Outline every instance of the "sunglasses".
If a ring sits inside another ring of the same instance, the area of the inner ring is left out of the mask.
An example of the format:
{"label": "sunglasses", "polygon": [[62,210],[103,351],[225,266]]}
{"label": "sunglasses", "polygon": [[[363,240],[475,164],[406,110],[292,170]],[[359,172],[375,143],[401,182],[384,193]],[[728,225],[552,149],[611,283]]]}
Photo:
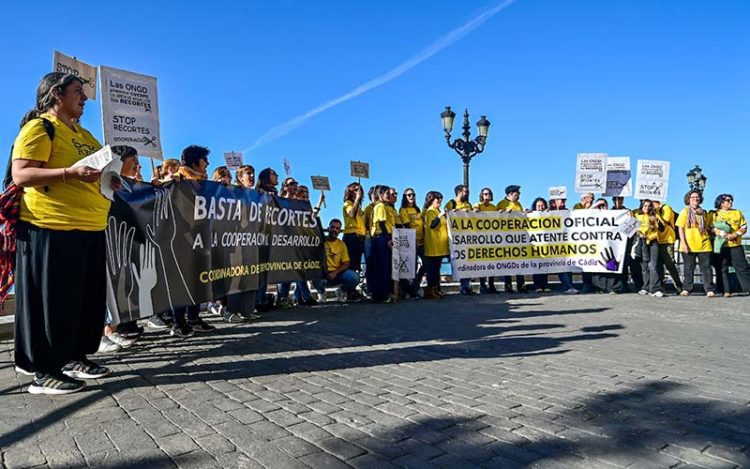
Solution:
{"label": "sunglasses", "polygon": [[415,193],[407,193],[403,195],[406,195],[404,196],[410,197],[414,197],[415,195]]}

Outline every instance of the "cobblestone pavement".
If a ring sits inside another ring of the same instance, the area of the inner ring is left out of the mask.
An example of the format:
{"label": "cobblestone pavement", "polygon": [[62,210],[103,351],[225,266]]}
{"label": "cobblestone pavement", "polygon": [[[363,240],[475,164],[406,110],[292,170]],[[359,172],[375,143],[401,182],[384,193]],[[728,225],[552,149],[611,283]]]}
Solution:
{"label": "cobblestone pavement", "polygon": [[38,466],[153,467],[361,467],[722,467],[750,466],[750,298],[645,298],[634,295],[544,296],[503,294],[383,305],[334,305],[274,312],[259,322],[241,325],[218,324],[217,332],[180,341],[161,333],[148,334],[134,349],[101,359],[117,373],[77,394],[56,397],[32,396],[25,392],[29,378],[14,373],[11,342],[0,343],[0,448],[3,466],[10,468]]}

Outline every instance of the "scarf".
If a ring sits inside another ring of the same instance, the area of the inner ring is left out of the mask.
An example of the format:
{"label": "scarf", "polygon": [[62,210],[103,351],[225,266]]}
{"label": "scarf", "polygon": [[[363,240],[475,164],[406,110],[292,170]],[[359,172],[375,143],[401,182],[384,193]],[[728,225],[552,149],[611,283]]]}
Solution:
{"label": "scarf", "polygon": [[687,226],[690,228],[697,228],[701,235],[705,235],[706,231],[704,213],[703,209],[699,207],[696,209],[691,208],[693,207],[688,207],[688,217]]}

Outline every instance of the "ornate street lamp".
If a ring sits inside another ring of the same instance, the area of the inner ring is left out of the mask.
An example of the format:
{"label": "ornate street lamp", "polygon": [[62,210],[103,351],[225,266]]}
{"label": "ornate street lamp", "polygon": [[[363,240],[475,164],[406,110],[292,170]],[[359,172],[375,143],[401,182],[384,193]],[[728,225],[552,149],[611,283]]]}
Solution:
{"label": "ornate street lamp", "polygon": [[697,190],[702,193],[707,183],[707,176],[703,175],[700,167],[697,165],[687,173],[687,177],[690,189],[693,190]]}
{"label": "ornate street lamp", "polygon": [[472,141],[471,136],[468,110],[465,111],[464,116],[462,138],[458,138],[451,142],[451,133],[456,115],[448,105],[441,114],[442,123],[446,141],[449,147],[455,150],[461,158],[463,162],[463,183],[468,189],[469,185],[469,166],[472,158],[477,155],[483,152],[486,142],[489,128],[491,124],[483,114],[480,119],[476,124],[478,136]]}

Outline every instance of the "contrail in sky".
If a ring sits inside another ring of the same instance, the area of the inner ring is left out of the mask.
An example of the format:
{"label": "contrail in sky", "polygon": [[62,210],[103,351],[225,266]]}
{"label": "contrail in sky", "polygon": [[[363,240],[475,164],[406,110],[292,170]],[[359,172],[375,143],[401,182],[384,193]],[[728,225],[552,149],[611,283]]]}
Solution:
{"label": "contrail in sky", "polygon": [[516,0],[506,0],[483,12],[469,21],[437,40],[421,51],[389,71],[355,88],[346,94],[326,102],[286,122],[271,128],[255,141],[253,145],[243,151],[243,153],[249,152],[263,145],[271,142],[289,133],[296,128],[302,125],[311,118],[331,108],[363,94],[371,90],[389,82],[405,73],[457,41],[483,24],[493,16],[512,4]]}

